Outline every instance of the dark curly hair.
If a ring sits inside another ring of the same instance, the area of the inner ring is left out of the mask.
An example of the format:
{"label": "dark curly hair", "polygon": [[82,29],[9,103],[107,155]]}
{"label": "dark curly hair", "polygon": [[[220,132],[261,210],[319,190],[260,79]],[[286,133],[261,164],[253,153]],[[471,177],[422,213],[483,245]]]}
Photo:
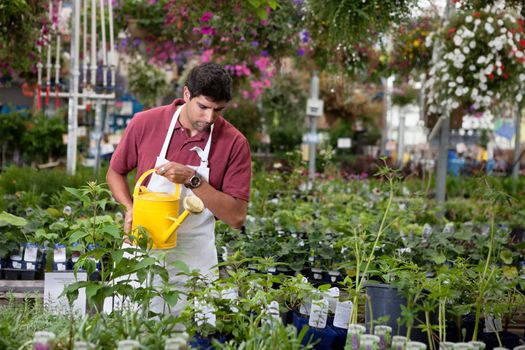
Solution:
{"label": "dark curly hair", "polygon": [[232,80],[228,72],[221,66],[215,63],[208,62],[197,66],[191,70],[185,83],[190,93],[190,99],[200,96],[204,96],[216,102],[229,101],[232,99]]}

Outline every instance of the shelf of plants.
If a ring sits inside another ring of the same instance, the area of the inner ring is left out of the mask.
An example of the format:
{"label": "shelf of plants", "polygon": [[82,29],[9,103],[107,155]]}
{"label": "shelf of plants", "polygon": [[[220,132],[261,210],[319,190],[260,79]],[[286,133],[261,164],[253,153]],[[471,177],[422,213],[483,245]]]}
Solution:
{"label": "shelf of plants", "polygon": [[[141,236],[136,247],[122,248],[122,214],[105,186],[93,183],[77,188],[66,188],[50,202],[33,203],[30,210],[23,201],[0,214],[2,278],[21,279],[24,272],[32,271],[35,279],[47,271],[85,270],[90,279],[67,286],[65,293],[72,302],[84,288],[89,306],[86,316],[72,314],[61,318],[44,306],[38,297],[36,302],[8,300],[0,315],[1,348],[24,348],[35,342],[48,343],[56,349],[80,348],[134,348],[132,340],[146,348],[157,349],[190,345],[197,348],[234,349],[372,349],[399,348],[416,349],[446,347],[453,349],[510,348],[520,345],[520,335],[507,331],[524,305],[523,287],[525,282],[524,244],[520,239],[519,223],[525,212],[523,205],[504,192],[502,179],[464,179],[463,187],[479,188],[468,198],[452,198],[440,208],[424,197],[425,183],[401,181],[395,172],[385,168],[369,180],[319,179],[310,191],[305,189],[302,172],[261,172],[255,175],[249,213],[242,231],[231,229],[220,223],[216,227],[220,277],[212,283],[179,263],[176,267],[190,279],[183,290],[167,283],[167,271],[157,256],[150,255],[146,235]],[[164,298],[168,309],[175,308],[181,296],[188,302],[178,316],[157,314],[148,306],[154,297]],[[104,313],[104,301],[109,297],[118,299],[122,307]],[[162,278],[162,286],[152,285],[147,277],[153,274]],[[493,319],[503,322],[498,332],[490,332]]]}

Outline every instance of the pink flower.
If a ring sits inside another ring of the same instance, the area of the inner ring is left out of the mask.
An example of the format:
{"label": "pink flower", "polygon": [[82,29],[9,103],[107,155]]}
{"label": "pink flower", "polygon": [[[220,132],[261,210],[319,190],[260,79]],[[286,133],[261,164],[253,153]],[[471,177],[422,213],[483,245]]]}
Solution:
{"label": "pink flower", "polygon": [[208,49],[210,50],[205,50],[202,54],[200,58],[202,63],[209,62],[210,62],[213,55],[214,51],[213,49]]}
{"label": "pink flower", "polygon": [[213,35],[215,31],[214,31],[213,27],[207,26],[202,26],[201,29],[201,33],[204,35]]}
{"label": "pink flower", "polygon": [[204,13],[200,19],[201,22],[207,22],[211,19],[212,19],[214,15],[213,14],[213,13],[208,11]]}
{"label": "pink flower", "polygon": [[265,71],[268,67],[270,64],[270,59],[266,57],[260,57],[254,62],[255,64],[261,72]]}

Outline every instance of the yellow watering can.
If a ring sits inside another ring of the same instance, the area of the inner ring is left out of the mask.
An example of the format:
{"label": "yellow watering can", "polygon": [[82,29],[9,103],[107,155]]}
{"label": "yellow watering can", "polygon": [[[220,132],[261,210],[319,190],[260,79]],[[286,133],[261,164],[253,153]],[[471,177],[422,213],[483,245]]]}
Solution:
{"label": "yellow watering can", "polygon": [[175,183],[175,194],[170,194],[163,192],[150,192],[142,183],[146,177],[153,173],[156,169],[150,169],[141,175],[134,188],[133,196],[134,200],[133,205],[133,230],[140,226],[148,231],[153,241],[153,249],[167,249],[175,247],[177,243],[177,235],[176,231],[190,213],[197,214],[204,210],[204,204],[197,196],[185,196],[183,203],[184,211],[179,217],[180,185]]}

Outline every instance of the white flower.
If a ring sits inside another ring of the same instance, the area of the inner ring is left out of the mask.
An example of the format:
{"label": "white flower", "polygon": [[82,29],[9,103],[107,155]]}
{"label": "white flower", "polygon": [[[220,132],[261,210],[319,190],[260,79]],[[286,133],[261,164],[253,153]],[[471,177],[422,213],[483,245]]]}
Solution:
{"label": "white flower", "polygon": [[473,17],[470,15],[468,15],[465,19],[466,23],[471,23],[473,21]]}
{"label": "white flower", "polygon": [[456,82],[459,84],[463,83],[464,81],[463,77],[459,76],[456,78]]}
{"label": "white flower", "polygon": [[487,33],[491,34],[495,31],[494,30],[493,26],[488,23],[487,24],[486,22],[484,27],[487,32]]}
{"label": "white flower", "polygon": [[450,77],[448,73],[444,74],[442,77],[442,81],[446,81],[449,80],[449,76]]}
{"label": "white flower", "polygon": [[477,88],[473,88],[472,92],[472,96],[474,97],[478,96],[478,90]]}
{"label": "white flower", "polygon": [[516,101],[519,102],[521,102],[522,98],[522,94],[518,94],[516,97]]}
{"label": "white flower", "polygon": [[478,64],[484,64],[486,62],[486,58],[484,56],[480,56],[480,58],[479,56],[476,62]]}
{"label": "white flower", "polygon": [[452,106],[452,109],[455,109],[459,107],[459,103],[456,101],[454,101],[451,106]]}
{"label": "white flower", "polygon": [[487,20],[487,22],[492,23],[494,22],[494,19],[492,17],[488,17]]}
{"label": "white flower", "polygon": [[462,87],[458,87],[455,91],[456,96],[460,97],[461,96],[464,94],[464,91]]}
{"label": "white flower", "polygon": [[474,49],[476,46],[476,41],[472,41],[469,43],[469,47],[472,49]]}
{"label": "white flower", "polygon": [[497,23],[499,26],[503,26],[504,22],[500,19],[499,20],[498,18]]}
{"label": "white flower", "polygon": [[448,83],[448,86],[452,88],[455,87],[456,87],[457,84],[455,83],[457,82],[451,81]]}
{"label": "white flower", "polygon": [[463,41],[463,40],[460,35],[455,35],[453,39],[454,44],[457,46],[461,46],[461,45]]}
{"label": "white flower", "polygon": [[521,81],[525,81],[525,74],[521,73],[520,75],[519,73],[519,80]]}
{"label": "white flower", "polygon": [[483,83],[479,84],[479,86],[480,90],[485,91],[487,90],[487,85]]}
{"label": "white flower", "polygon": [[481,21],[478,17],[474,22],[474,23],[477,27],[481,22]]}
{"label": "white flower", "polygon": [[463,48],[463,52],[466,54],[467,54],[471,51],[470,50],[469,46],[464,46]]}
{"label": "white flower", "polygon": [[519,58],[523,57],[524,53],[523,55],[523,52],[518,50],[515,54],[517,58]]}
{"label": "white flower", "polygon": [[476,70],[476,66],[474,65],[470,65],[469,68],[470,71],[475,71]]}
{"label": "white flower", "polygon": [[501,33],[503,34],[507,33],[507,29],[504,27],[503,26],[500,30]]}
{"label": "white flower", "polygon": [[492,73],[494,68],[492,67],[494,66],[490,65],[486,67],[485,70],[485,74],[487,74],[487,75]]}

